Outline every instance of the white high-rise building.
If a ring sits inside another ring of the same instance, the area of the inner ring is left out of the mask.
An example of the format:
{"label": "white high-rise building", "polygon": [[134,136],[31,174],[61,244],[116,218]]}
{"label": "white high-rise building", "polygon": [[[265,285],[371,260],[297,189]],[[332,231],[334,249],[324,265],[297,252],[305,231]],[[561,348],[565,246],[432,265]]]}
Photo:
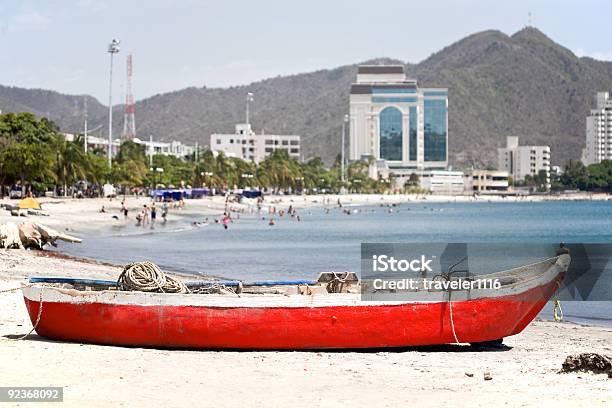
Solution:
{"label": "white high-rise building", "polygon": [[592,109],[586,120],[586,147],[583,151],[582,156],[582,160],[585,165],[600,163],[603,160],[612,160],[612,101],[609,96],[609,92],[598,92],[596,98],[596,109]]}
{"label": "white high-rise building", "polygon": [[504,148],[498,148],[498,170],[507,171],[512,177],[514,181],[524,181],[525,176],[537,176],[541,170],[546,171],[547,185],[550,186],[550,146],[519,146],[519,136],[507,136],[507,146]]}
{"label": "white high-rise building", "polygon": [[358,67],[356,82],[350,88],[350,123],[349,156],[350,160],[358,160],[370,157],[376,161],[376,170],[371,169],[371,176],[383,175],[391,172],[397,175],[406,175],[431,170],[445,170],[448,163],[448,90],[444,88],[419,88],[416,80],[407,78],[402,65],[364,65]]}

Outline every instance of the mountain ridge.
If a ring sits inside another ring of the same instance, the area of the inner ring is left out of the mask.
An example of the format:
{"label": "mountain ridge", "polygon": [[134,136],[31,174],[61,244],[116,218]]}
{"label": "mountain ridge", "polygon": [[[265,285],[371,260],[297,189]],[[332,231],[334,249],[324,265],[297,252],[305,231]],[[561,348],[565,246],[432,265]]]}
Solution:
{"label": "mountain ridge", "polygon": [[[547,144],[552,147],[552,164],[563,164],[570,159],[579,159],[585,136],[585,117],[590,110],[596,91],[612,90],[612,63],[574,55],[572,51],[558,44],[536,28],[526,27],[511,35],[495,30],[487,30],[469,35],[443,48],[415,65],[388,58],[376,58],[363,63],[403,63],[409,77],[418,79],[420,86],[441,86],[449,88],[449,154],[451,164],[456,168],[496,166],[497,148],[503,145],[507,135],[520,135],[522,144]],[[250,84],[223,88],[190,87],[145,98],[136,102],[137,134],[146,139],[150,134],[157,140],[176,140],[208,146],[210,134],[232,132],[234,124],[244,121],[245,92],[254,92],[255,100],[251,107],[251,121],[256,132],[301,134],[305,159],[319,155],[329,164],[339,151],[342,116],[348,111],[349,86],[355,79],[358,64],[348,64],[336,68],[264,79]],[[0,110],[27,110],[56,121],[65,132],[79,132],[83,127],[82,106],[84,95],[67,95],[52,91],[0,86]],[[89,126],[108,123],[107,108],[93,97],[89,97]],[[122,105],[113,108],[115,134],[120,134],[123,125]]]}

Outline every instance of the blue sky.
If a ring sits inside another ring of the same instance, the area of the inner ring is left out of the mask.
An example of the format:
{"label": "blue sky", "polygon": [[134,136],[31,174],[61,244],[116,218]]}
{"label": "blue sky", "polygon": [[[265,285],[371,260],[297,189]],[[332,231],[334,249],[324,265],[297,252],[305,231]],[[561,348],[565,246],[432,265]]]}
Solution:
{"label": "blue sky", "polygon": [[612,2],[604,0],[565,1],[561,0],[512,1],[482,0],[435,1],[379,0],[374,1],[316,0],[301,1],[285,0],[226,0],[208,1],[186,0],[163,1],[159,0],[0,0],[0,84],[49,89],[76,94],[89,93],[106,103],[108,96],[108,63],[107,44],[113,38],[121,39],[121,51],[115,65],[114,103],[118,103],[125,86],[125,57],[129,52],[134,54],[134,87],[136,99],[189,86],[224,87],[243,84],[270,77],[334,67],[382,56],[417,62],[466,35],[487,29],[497,29],[511,35],[527,24],[528,12],[532,13],[532,24],[556,41],[579,54],[612,61],[612,26],[608,23],[612,12]]}

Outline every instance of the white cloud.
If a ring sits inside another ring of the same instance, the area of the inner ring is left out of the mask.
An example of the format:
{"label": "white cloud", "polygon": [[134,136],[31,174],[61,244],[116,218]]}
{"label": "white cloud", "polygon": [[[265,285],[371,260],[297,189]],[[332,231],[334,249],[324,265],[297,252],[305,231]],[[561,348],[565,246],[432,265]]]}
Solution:
{"label": "white cloud", "polygon": [[75,4],[76,7],[80,9],[84,9],[89,11],[96,12],[102,11],[106,9],[107,8],[107,4],[101,1],[89,0],[77,0]]}
{"label": "white cloud", "polygon": [[36,11],[27,11],[15,15],[9,20],[6,29],[9,32],[15,33],[31,31],[39,31],[44,30],[49,27],[51,23],[51,19],[43,15]]}
{"label": "white cloud", "polygon": [[573,52],[579,57],[589,57],[597,60],[604,61],[612,61],[612,52],[590,51],[586,51],[582,48],[578,48]]}

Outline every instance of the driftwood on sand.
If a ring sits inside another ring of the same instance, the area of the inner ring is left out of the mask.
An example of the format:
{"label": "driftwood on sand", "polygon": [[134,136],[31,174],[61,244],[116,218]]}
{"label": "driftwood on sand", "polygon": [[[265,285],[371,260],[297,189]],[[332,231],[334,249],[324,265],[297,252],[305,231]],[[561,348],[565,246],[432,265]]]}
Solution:
{"label": "driftwood on sand", "polygon": [[34,248],[41,249],[48,244],[55,246],[57,240],[75,243],[80,243],[82,240],[73,236],[68,235],[39,223],[25,222],[18,224],[8,222],[4,224],[0,224],[0,248]]}

